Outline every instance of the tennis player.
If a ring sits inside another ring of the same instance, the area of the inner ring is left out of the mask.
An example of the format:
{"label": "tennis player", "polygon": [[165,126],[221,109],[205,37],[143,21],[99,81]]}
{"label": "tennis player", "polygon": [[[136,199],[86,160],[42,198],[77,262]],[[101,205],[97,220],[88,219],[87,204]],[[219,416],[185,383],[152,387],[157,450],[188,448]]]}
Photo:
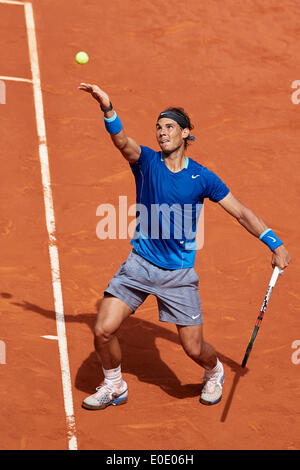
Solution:
{"label": "tennis player", "polygon": [[[138,145],[132,138],[126,136],[122,123],[111,103],[109,96],[96,85],[81,83],[79,89],[91,94],[99,104],[104,116],[104,123],[114,145],[129,163],[135,178],[137,199],[137,229],[131,242],[133,248],[128,257],[111,280],[104,293],[94,329],[94,345],[104,373],[104,384],[96,388],[96,393],[83,400],[82,407],[95,410],[103,409],[110,405],[121,405],[128,401],[128,390],[121,371],[121,350],[116,334],[123,321],[137,310],[150,293],[157,297],[160,321],[175,323],[181,344],[186,354],[204,369],[204,384],[199,401],[206,405],[213,405],[221,401],[224,378],[224,370],[213,346],[203,340],[201,303],[198,288],[198,277],[194,269],[196,249],[195,232],[201,207],[205,198],[217,203],[253,235],[266,244],[272,252],[272,265],[284,270],[290,262],[289,253],[275,233],[258,217],[238,200],[216,174],[185,155],[186,147],[194,138],[191,134],[192,127],[189,117],[182,108],[168,108],[159,114],[156,124],[156,138],[161,151],[155,151],[147,147]],[[183,227],[182,220],[188,221],[188,228]]]}

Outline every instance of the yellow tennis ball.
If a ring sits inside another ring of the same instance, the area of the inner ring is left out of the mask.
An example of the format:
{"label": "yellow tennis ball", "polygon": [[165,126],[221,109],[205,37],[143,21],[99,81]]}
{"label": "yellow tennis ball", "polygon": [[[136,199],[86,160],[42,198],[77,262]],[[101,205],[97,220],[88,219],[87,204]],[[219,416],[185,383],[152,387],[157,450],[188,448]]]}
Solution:
{"label": "yellow tennis ball", "polygon": [[75,58],[77,62],[77,63],[81,64],[85,64],[89,61],[89,57],[87,53],[83,51],[81,51],[76,54]]}

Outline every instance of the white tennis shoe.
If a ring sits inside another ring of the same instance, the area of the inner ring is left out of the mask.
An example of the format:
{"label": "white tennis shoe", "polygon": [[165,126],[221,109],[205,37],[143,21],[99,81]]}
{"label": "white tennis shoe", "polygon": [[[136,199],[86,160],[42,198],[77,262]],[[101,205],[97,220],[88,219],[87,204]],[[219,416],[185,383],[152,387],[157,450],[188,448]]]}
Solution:
{"label": "white tennis shoe", "polygon": [[207,405],[212,405],[217,403],[221,400],[222,396],[222,388],[224,381],[224,371],[222,363],[218,360],[217,366],[211,370],[206,370],[203,378],[204,386],[201,393],[200,400],[201,403]]}
{"label": "white tennis shoe", "polygon": [[82,402],[82,406],[87,409],[95,410],[104,409],[111,405],[116,406],[124,404],[128,401],[128,391],[126,382],[123,381],[122,386],[119,388],[114,387],[105,381],[103,385],[96,388],[96,393],[88,397]]}

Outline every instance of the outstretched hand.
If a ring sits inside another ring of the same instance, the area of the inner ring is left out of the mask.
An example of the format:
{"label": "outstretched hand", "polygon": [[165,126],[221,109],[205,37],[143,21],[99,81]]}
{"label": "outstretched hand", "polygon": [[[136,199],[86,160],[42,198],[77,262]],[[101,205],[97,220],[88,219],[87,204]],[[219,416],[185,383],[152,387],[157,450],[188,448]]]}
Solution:
{"label": "outstretched hand", "polygon": [[110,104],[110,99],[108,95],[96,85],[88,84],[84,83],[80,83],[79,89],[86,92],[91,94],[94,99],[101,105],[105,108],[108,108]]}

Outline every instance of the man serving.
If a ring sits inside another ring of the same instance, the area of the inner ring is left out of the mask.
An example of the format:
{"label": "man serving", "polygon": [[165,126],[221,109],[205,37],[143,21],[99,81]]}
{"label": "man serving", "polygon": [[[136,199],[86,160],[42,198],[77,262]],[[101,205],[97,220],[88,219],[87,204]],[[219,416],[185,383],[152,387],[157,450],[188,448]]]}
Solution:
{"label": "man serving", "polygon": [[121,371],[121,350],[116,334],[123,321],[137,310],[149,294],[156,295],[160,321],[174,323],[177,328],[181,345],[188,356],[204,369],[204,384],[200,398],[201,404],[212,405],[221,401],[224,378],[224,370],[213,346],[206,342],[203,337],[201,302],[198,287],[198,277],[194,269],[196,249],[195,235],[199,211],[205,198],[218,203],[248,231],[267,245],[272,252],[272,267],[286,268],[290,261],[290,255],[279,238],[263,221],[237,199],[216,174],[185,155],[185,151],[190,141],[195,140],[191,133],[192,127],[189,117],[182,108],[168,108],[159,114],[156,124],[156,138],[161,151],[157,152],[147,147],[139,145],[125,133],[123,126],[107,94],[96,85],[81,83],[79,89],[91,94],[99,104],[104,116],[105,127],[114,145],[129,163],[136,181],[136,202],[140,210],[135,234],[131,242],[133,248],[127,259],[121,266],[105,290],[94,329],[94,344],[104,375],[104,383],[96,389],[96,393],[83,400],[82,407],[95,410],[103,409],[110,405],[121,405],[128,401],[128,390]]}

